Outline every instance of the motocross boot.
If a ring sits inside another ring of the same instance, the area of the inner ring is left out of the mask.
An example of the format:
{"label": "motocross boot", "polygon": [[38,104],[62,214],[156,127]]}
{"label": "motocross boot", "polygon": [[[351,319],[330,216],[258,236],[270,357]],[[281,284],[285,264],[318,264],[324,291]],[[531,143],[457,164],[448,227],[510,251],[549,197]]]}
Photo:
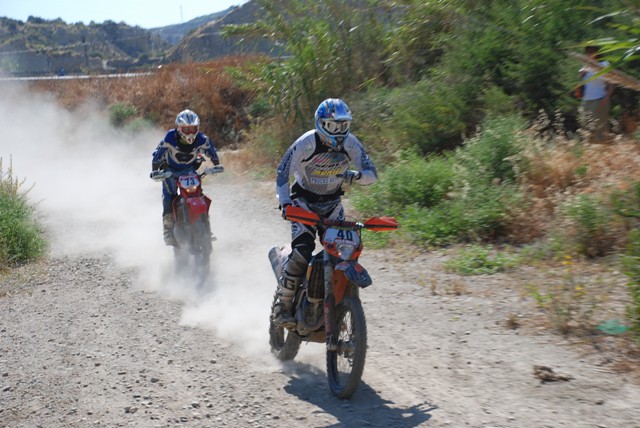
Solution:
{"label": "motocross boot", "polygon": [[278,299],[274,306],[274,324],[285,327],[295,325],[295,318],[293,312],[293,300],[297,287],[302,283],[307,266],[307,261],[298,251],[294,250],[290,255],[286,261],[283,270],[283,275],[280,277],[278,285]]}
{"label": "motocross boot", "polygon": [[173,214],[163,214],[163,233],[164,241],[167,246],[172,246],[177,247],[178,245],[174,235],[174,230],[175,220]]}
{"label": "motocross boot", "polygon": [[288,280],[287,280],[284,275],[280,279],[277,294],[278,298],[274,306],[274,311],[273,316],[275,324],[282,327],[290,327],[295,325],[295,319],[293,315],[293,306],[294,290],[286,288]]}
{"label": "motocross boot", "polygon": [[210,220],[208,216],[205,216],[204,222],[206,226],[207,232],[208,230],[210,240],[212,241],[216,241],[217,239],[217,238],[213,233],[211,229]]}

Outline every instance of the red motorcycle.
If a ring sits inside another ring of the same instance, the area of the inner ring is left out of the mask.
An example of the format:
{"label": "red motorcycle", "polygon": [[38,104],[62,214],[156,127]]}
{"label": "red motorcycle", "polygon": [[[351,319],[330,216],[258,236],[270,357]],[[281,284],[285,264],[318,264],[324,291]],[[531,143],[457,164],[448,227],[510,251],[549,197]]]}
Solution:
{"label": "red motorcycle", "polygon": [[[172,203],[175,222],[174,227],[174,235],[178,244],[174,249],[174,254],[178,271],[182,272],[191,270],[197,282],[201,284],[206,280],[210,267],[210,255],[212,251],[212,237],[209,219],[209,211],[211,204],[211,199],[203,193],[201,181],[205,175],[223,172],[223,165],[216,165],[199,173],[193,169],[181,172],[177,178],[178,195]],[[171,177],[174,173],[166,169],[151,177],[158,181]]]}
{"label": "red motorcycle", "polygon": [[[364,267],[359,264],[358,259],[363,249],[361,230],[366,229],[373,231],[390,231],[398,228],[398,224],[394,217],[374,217],[363,222],[321,219],[318,215],[301,207],[288,206],[285,215],[286,219],[317,227],[320,235],[323,249],[312,256],[303,282],[297,289],[293,302],[296,325],[289,328],[276,325],[273,318],[274,306],[277,300],[277,291],[273,301],[269,331],[271,352],[281,361],[292,360],[297,354],[302,341],[325,343],[328,381],[332,393],[339,398],[348,398],[353,395],[360,381],[364,367],[367,345],[367,336],[365,315],[359,295],[359,289],[371,285],[372,281]],[[282,265],[291,249],[273,247],[268,253],[275,276],[278,280],[282,274]]]}

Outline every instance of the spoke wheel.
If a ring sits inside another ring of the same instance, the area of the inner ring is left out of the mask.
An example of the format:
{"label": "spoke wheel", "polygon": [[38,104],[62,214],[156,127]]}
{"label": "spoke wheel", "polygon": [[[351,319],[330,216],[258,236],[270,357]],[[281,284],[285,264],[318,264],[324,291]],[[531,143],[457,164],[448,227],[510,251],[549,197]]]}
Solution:
{"label": "spoke wheel", "polygon": [[340,304],[336,306],[336,325],[339,332],[336,351],[327,351],[327,370],[329,386],[333,394],[339,398],[345,399],[351,397],[356,390],[361,379],[365,363],[367,343],[366,321],[361,302],[358,297],[346,296]]}
{"label": "spoke wheel", "polygon": [[193,230],[194,234],[193,238],[194,254],[194,270],[195,278],[199,286],[202,286],[208,277],[210,269],[210,257],[212,250],[212,246],[210,238],[210,232],[205,221],[199,220],[193,223]]}

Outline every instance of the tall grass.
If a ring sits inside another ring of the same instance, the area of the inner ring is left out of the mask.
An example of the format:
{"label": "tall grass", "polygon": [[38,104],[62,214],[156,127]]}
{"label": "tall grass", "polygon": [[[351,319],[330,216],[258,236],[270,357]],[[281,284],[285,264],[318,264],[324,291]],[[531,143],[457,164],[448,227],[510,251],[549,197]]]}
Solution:
{"label": "tall grass", "polygon": [[20,263],[35,259],[42,255],[46,244],[41,230],[33,218],[34,207],[30,205],[26,196],[28,191],[22,191],[24,180],[20,181],[14,174],[11,159],[7,168],[3,167],[2,157],[0,159],[0,271]]}

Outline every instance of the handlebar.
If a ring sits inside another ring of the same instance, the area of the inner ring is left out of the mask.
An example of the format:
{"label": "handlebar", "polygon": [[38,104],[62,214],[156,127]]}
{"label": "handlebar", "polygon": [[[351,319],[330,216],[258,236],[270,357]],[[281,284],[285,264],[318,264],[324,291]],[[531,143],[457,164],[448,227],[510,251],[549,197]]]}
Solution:
{"label": "handlebar", "polygon": [[322,219],[315,213],[298,206],[291,205],[286,207],[285,212],[285,219],[313,226],[317,226],[321,225],[325,226],[352,229],[360,229],[365,228],[374,231],[387,231],[396,230],[399,226],[397,220],[393,217],[384,216],[380,217],[373,217],[363,222],[338,219]]}
{"label": "handlebar", "polygon": [[[171,170],[155,170],[150,173],[150,178],[156,181],[161,181],[168,178],[172,177],[174,174]],[[224,168],[223,165],[215,165],[215,166],[205,169],[202,173],[198,174],[200,178],[204,177],[206,175],[224,172]]]}

